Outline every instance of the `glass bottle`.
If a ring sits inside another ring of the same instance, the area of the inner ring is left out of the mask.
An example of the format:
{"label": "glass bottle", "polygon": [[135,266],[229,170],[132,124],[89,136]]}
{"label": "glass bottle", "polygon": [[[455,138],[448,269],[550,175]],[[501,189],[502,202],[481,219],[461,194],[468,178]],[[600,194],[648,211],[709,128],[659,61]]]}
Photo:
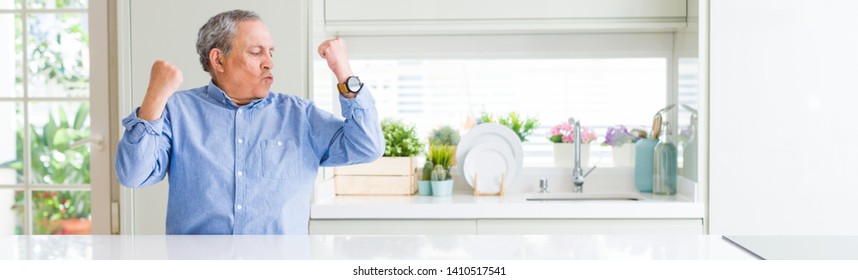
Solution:
{"label": "glass bottle", "polygon": [[670,128],[669,122],[663,122],[662,127],[663,132],[660,136],[659,141],[654,148],[653,163],[653,194],[670,195],[675,194],[677,190],[677,146],[671,141],[672,135]]}

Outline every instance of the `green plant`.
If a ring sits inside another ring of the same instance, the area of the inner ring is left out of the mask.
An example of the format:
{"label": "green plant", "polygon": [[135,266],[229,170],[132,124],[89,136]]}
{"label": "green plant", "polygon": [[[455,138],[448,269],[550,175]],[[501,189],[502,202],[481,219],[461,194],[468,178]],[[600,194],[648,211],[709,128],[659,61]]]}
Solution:
{"label": "green plant", "polygon": [[[444,145],[439,145],[435,146],[429,146],[429,155],[426,159],[426,163],[430,163],[434,166],[431,172],[432,181],[442,181],[452,179],[450,173],[450,169],[456,161],[456,146]],[[424,177],[428,164],[423,167]]]}
{"label": "green plant", "polygon": [[407,157],[419,155],[424,145],[419,141],[416,130],[413,125],[406,126],[402,121],[391,119],[384,119],[381,124],[383,134],[386,142],[384,156],[387,157]]}
{"label": "green plant", "polygon": [[37,218],[38,222],[34,224],[34,232],[38,234],[63,234],[67,233],[56,221],[72,219],[89,219],[91,215],[90,191],[43,191],[33,193],[33,215]]}
{"label": "green plant", "polygon": [[434,168],[434,164],[429,160],[427,159],[425,164],[424,165],[422,172],[421,180],[431,180],[431,175]]}
{"label": "green plant", "polygon": [[444,181],[449,179],[447,170],[445,170],[442,166],[438,165],[436,165],[432,173],[432,177],[431,180],[434,181]]}
{"label": "green plant", "polygon": [[[455,146],[443,145],[439,145],[437,146],[430,146],[429,153],[427,158],[427,162],[430,162],[434,165],[433,170],[433,179],[436,171],[440,166],[445,172],[445,176],[449,176],[449,172],[450,168],[454,165],[455,161]],[[450,179],[452,177],[444,177],[442,180]],[[424,166],[425,171],[426,166]]]}
{"label": "green plant", "polygon": [[[58,118],[55,118],[53,113],[49,114],[47,123],[41,128],[31,124],[28,130],[30,134],[31,177],[35,183],[52,184],[90,184],[90,150],[85,146],[71,147],[71,143],[88,138],[90,134],[89,128],[85,126],[86,119],[89,115],[89,105],[85,102],[75,111],[74,118],[70,123],[65,110],[61,105],[58,110]],[[33,196],[34,217],[46,220],[48,223],[34,223],[34,233],[41,234],[50,234],[61,233],[62,229],[49,222],[62,219],[85,218],[90,217],[90,191],[54,191],[52,192],[35,192]],[[23,176],[24,165],[23,161],[24,131],[19,123],[19,128],[16,134],[17,148],[17,159],[0,164],[0,167],[15,169],[20,182],[28,179]],[[24,214],[24,192],[16,193],[14,208],[23,221]],[[21,233],[21,228],[16,230]]]}
{"label": "green plant", "polygon": [[533,133],[535,128],[539,126],[539,122],[537,118],[533,117],[526,117],[522,118],[517,112],[513,111],[504,116],[498,117],[495,122],[495,117],[488,113],[483,112],[480,118],[480,123],[491,123],[496,122],[509,128],[515,132],[522,142],[527,142],[527,137]]}
{"label": "green plant", "polygon": [[430,145],[449,145],[454,146],[458,144],[460,140],[460,135],[458,131],[452,127],[448,125],[444,125],[435,129],[431,131],[429,141]]}

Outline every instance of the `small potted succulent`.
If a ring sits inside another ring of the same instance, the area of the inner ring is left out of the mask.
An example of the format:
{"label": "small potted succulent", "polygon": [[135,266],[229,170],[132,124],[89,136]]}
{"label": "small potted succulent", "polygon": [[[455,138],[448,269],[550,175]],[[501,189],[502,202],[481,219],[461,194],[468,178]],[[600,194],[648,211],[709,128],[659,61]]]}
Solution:
{"label": "small potted succulent", "polygon": [[422,196],[431,196],[432,194],[431,178],[434,167],[434,163],[430,160],[430,156],[431,155],[427,154],[427,158],[425,163],[422,169],[420,179],[417,183],[418,187],[418,194]]}
{"label": "small potted succulent", "polygon": [[436,146],[430,146],[429,159],[427,159],[427,166],[423,166],[425,171],[429,163],[433,164],[431,175],[431,192],[433,196],[448,196],[452,194],[453,184],[452,176],[450,174],[450,169],[454,164],[455,158],[455,147],[447,145],[440,145]]}
{"label": "small potted succulent", "polygon": [[608,128],[606,133],[605,140],[602,144],[602,146],[611,146],[613,163],[615,167],[631,167],[634,165],[635,157],[635,143],[641,138],[641,134],[645,135],[644,130],[634,129],[630,131],[623,125],[616,125]]}
{"label": "small potted succulent", "polygon": [[[575,155],[574,150],[574,125],[565,121],[551,128],[548,135],[548,139],[553,143],[555,166],[560,167],[573,167]],[[582,168],[589,166],[590,143],[596,139],[595,133],[587,127],[582,125],[581,128],[582,133],[581,138],[581,162]]]}
{"label": "small potted succulent", "polygon": [[440,160],[433,160],[432,152],[439,148],[432,148],[446,146],[453,147],[453,156],[455,153],[455,147],[459,142],[461,137],[458,131],[451,126],[445,125],[432,130],[429,138],[430,148],[430,152],[426,154],[426,162],[422,169],[421,179],[418,182],[418,194],[426,196],[432,195],[432,174],[435,168],[435,164]]}
{"label": "small potted succulent", "polygon": [[382,158],[370,163],[338,167],[334,169],[335,179],[335,189],[337,194],[361,194],[411,195],[417,192],[416,156],[423,150],[423,146],[413,125],[409,125],[399,120],[385,119],[380,123],[385,140],[385,151]]}

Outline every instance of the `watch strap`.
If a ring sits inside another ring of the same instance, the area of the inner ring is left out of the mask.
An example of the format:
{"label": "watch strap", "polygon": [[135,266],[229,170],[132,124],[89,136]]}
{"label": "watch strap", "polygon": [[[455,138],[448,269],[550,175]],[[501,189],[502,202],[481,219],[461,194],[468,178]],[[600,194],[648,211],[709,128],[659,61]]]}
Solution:
{"label": "watch strap", "polygon": [[346,83],[338,83],[337,86],[337,88],[340,94],[350,93],[349,92],[348,88],[346,84]]}

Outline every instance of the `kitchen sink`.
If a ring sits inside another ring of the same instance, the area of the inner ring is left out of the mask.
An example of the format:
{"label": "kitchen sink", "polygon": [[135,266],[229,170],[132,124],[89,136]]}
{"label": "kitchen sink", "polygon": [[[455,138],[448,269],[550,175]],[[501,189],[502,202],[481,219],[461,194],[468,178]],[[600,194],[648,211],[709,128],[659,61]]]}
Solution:
{"label": "kitchen sink", "polygon": [[640,195],[631,193],[618,193],[614,194],[608,193],[564,193],[552,194],[537,194],[527,197],[525,201],[530,201],[551,202],[555,201],[559,202],[566,201],[639,201],[644,199]]}

